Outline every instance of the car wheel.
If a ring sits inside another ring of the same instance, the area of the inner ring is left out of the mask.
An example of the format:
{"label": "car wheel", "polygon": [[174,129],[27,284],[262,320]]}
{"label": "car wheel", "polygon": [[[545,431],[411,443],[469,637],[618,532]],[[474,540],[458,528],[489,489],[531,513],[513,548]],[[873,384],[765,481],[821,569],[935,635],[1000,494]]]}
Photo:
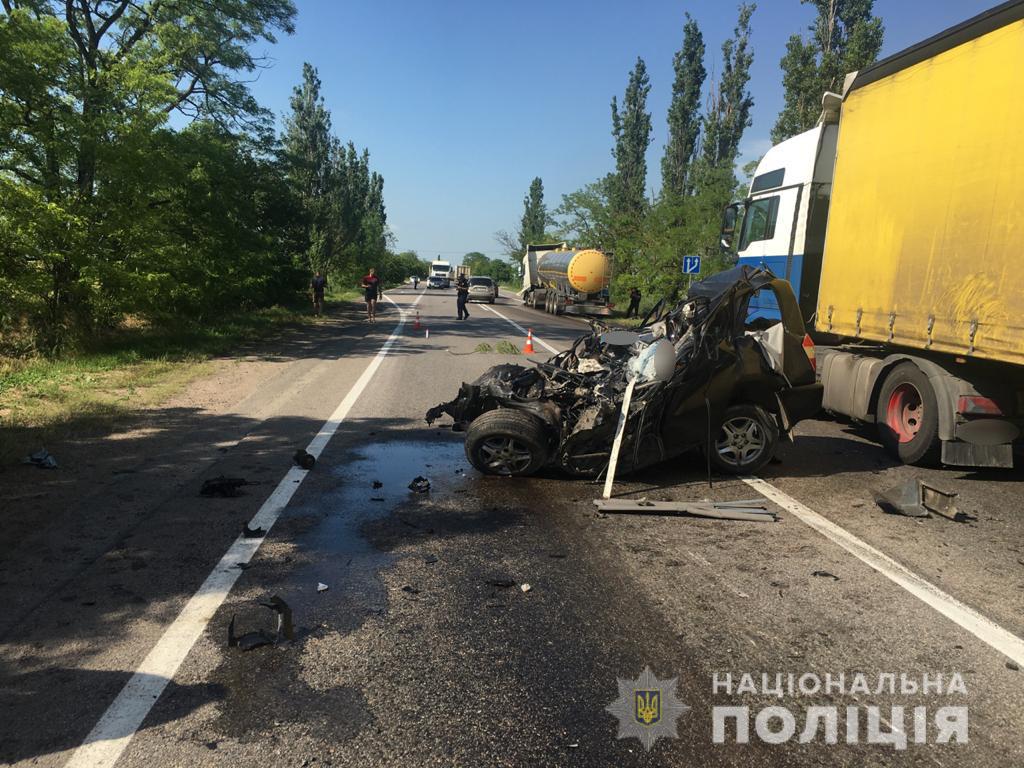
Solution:
{"label": "car wheel", "polygon": [[495,302],[496,301],[492,298],[488,301],[490,302],[488,303],[493,305]]}
{"label": "car wheel", "polygon": [[775,421],[762,407],[751,404],[738,404],[726,409],[714,444],[711,448],[711,462],[718,470],[730,474],[750,474],[758,471],[770,461],[778,444],[779,434]]}
{"label": "car wheel", "polygon": [[917,366],[910,362],[903,362],[892,369],[882,385],[876,406],[876,421],[881,441],[891,455],[906,464],[933,464],[939,459],[940,441],[938,437],[938,406],[934,391],[927,377]]}
{"label": "car wheel", "polygon": [[467,429],[465,444],[466,455],[473,466],[485,474],[512,476],[525,476],[533,474],[547,462],[550,452],[543,425],[537,418],[520,411],[502,408],[490,411],[476,418]]}

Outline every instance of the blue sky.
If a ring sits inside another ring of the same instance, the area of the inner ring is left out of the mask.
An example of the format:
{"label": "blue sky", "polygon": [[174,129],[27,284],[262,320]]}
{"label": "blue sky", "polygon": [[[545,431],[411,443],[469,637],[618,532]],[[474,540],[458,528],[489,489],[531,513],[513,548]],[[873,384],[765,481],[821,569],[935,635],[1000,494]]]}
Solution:
{"label": "blue sky", "polygon": [[[648,104],[654,128],[648,159],[648,188],[659,187],[660,160],[667,137],[665,118],[671,91],[673,53],[680,47],[685,11],[699,23],[708,48],[705,63],[710,74],[721,69],[720,43],[731,35],[736,15],[733,3],[709,0],[560,0],[503,2],[480,0],[298,0],[297,32],[265,50],[274,62],[252,87],[260,101],[282,117],[305,60],[318,67],[336,135],[370,149],[372,166],[385,177],[385,201],[399,250],[416,249],[422,257],[457,257],[473,249],[497,256],[496,229],[516,230],[522,211],[522,200],[534,175],[542,177],[549,209],[566,194],[612,170],[609,100],[622,92],[637,55],[645,59],[652,83]],[[805,31],[813,16],[812,8],[794,0],[761,0],[752,20],[753,67],[750,88],[754,98],[753,121],[740,147],[745,160],[756,158],[768,148],[771,128],[782,103],[780,60],[789,34]],[[995,0],[875,0],[875,10],[886,26],[883,57],[996,5]]]}

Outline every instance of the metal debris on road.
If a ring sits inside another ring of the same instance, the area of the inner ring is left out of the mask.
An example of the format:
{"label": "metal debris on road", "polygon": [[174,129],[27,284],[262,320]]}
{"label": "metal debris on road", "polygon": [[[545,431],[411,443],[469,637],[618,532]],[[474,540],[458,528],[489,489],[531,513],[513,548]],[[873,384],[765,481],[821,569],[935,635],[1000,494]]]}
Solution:
{"label": "metal debris on road", "polygon": [[922,518],[929,517],[933,514],[957,522],[969,522],[978,518],[958,510],[956,505],[958,493],[941,490],[925,483],[919,479],[913,479],[876,494],[875,501],[884,511],[909,517]]}
{"label": "metal debris on road", "polygon": [[265,536],[265,530],[261,527],[255,528],[251,528],[247,523],[243,530],[243,536],[246,538],[259,538]]}
{"label": "metal debris on road", "polygon": [[249,481],[244,478],[232,477],[227,477],[221,475],[215,478],[211,478],[204,481],[199,492],[201,496],[210,497],[232,498],[242,495],[240,488],[244,486],[253,485],[258,485],[259,483],[255,481]]}
{"label": "metal debris on road", "polygon": [[317,587],[317,591],[318,593],[326,591],[329,589],[329,586],[323,583],[319,582],[318,581]]}
{"label": "metal debris on road", "polygon": [[418,476],[410,482],[408,488],[412,491],[418,493],[424,493],[430,490],[430,482],[426,477]]}
{"label": "metal debris on road", "polygon": [[315,465],[316,459],[313,455],[308,453],[305,449],[298,449],[293,456],[293,459],[297,465],[306,470],[312,469]]}
{"label": "metal debris on road", "polygon": [[830,578],[836,581],[841,580],[838,576],[829,572],[822,570],[814,570],[811,575],[817,577]]}
{"label": "metal debris on road", "polygon": [[739,521],[776,522],[779,518],[777,514],[758,502],[676,502],[618,499],[595,499],[593,503],[601,513],[669,514],[687,516]]}
{"label": "metal debris on road", "polygon": [[381,481],[377,480],[373,480],[372,485],[373,489],[379,489],[383,487],[383,483]]}
{"label": "metal debris on road", "polygon": [[55,458],[44,448],[24,458],[22,464],[34,465],[42,469],[54,469],[58,468],[58,464]]}

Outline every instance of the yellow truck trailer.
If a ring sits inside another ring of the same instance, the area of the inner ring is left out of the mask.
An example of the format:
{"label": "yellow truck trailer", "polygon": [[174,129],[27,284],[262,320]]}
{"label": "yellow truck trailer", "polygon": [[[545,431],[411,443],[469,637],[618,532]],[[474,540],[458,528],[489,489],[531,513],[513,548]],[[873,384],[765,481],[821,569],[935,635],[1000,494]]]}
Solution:
{"label": "yellow truck trailer", "polygon": [[[1024,0],[1006,3],[846,78],[842,94],[825,94],[821,121],[814,129],[774,146],[760,162],[744,207],[737,251],[740,261],[766,266],[793,282],[806,317],[812,317],[817,342],[832,342],[818,353],[825,409],[877,424],[882,442],[904,462],[1009,467],[1024,415],[1024,139],[1024,100],[1016,95],[1024,65]],[[768,318],[776,310],[766,303],[753,308]]]}

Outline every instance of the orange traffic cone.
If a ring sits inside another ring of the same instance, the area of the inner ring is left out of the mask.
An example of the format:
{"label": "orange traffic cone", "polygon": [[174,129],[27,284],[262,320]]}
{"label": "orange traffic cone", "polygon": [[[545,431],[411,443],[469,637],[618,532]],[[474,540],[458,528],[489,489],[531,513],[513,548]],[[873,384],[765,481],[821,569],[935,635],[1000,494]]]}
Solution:
{"label": "orange traffic cone", "polygon": [[528,334],[527,338],[526,343],[522,350],[523,354],[534,354],[535,352],[533,345],[532,327],[531,329],[528,329]]}
{"label": "orange traffic cone", "polygon": [[419,311],[417,311],[414,326],[414,330],[418,330],[421,328],[420,321],[420,315]]}

